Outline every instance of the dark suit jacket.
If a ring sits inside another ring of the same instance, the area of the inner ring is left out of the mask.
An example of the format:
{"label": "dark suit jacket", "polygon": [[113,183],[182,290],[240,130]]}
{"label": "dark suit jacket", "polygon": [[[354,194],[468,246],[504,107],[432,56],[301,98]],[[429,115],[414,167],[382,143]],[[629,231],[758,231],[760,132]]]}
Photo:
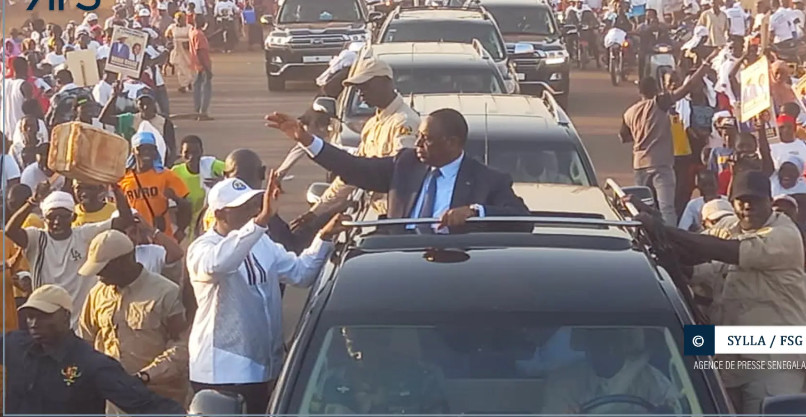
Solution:
{"label": "dark suit jacket", "polygon": [[[395,157],[377,158],[363,158],[354,156],[325,142],[323,149],[314,160],[320,165],[340,176],[346,183],[370,191],[388,193],[388,218],[409,218],[414,207],[426,176],[430,167],[420,162],[413,149],[403,149]],[[452,208],[477,204],[484,205],[486,216],[527,216],[531,213],[522,200],[513,192],[511,177],[486,166],[465,154],[458,172],[450,206]],[[529,231],[533,225],[528,225]]]}

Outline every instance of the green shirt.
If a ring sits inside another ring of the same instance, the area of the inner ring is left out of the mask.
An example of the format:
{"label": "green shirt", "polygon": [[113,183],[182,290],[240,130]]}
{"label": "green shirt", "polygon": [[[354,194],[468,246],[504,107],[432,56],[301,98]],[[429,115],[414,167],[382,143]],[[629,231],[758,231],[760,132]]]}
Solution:
{"label": "green shirt", "polygon": [[[194,225],[205,203],[206,191],[202,184],[202,180],[199,173],[194,174],[189,171],[187,167],[187,163],[182,163],[173,166],[172,170],[187,186],[189,193],[187,198],[191,205],[192,209],[192,223]],[[212,177],[222,177],[225,165],[224,161],[216,160],[212,164]]]}

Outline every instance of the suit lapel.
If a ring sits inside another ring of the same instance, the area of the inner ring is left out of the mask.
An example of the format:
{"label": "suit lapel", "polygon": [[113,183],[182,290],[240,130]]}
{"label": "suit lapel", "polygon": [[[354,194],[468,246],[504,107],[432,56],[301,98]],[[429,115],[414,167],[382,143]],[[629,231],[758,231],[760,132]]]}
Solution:
{"label": "suit lapel", "polygon": [[417,161],[407,182],[408,192],[404,195],[408,196],[404,207],[404,211],[400,216],[405,218],[410,216],[415,205],[422,187],[423,182],[428,172],[428,166],[418,161]]}
{"label": "suit lapel", "polygon": [[452,196],[450,207],[454,208],[471,204],[471,198],[473,182],[473,177],[472,173],[474,160],[467,154],[465,154],[462,160],[457,176]]}

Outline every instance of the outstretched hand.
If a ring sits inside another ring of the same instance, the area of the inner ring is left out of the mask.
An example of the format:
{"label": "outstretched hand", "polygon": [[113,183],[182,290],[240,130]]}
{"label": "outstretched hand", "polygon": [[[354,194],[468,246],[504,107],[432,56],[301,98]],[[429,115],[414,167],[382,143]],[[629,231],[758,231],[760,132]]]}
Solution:
{"label": "outstretched hand", "polygon": [[272,217],[277,213],[278,199],[280,192],[280,179],[278,174],[273,169],[269,169],[267,175],[268,183],[263,196],[262,207],[260,212],[255,219],[255,223],[262,226],[267,227],[270,219]]}
{"label": "outstretched hand", "polygon": [[303,123],[296,118],[295,118],[283,113],[274,112],[271,114],[266,116],[266,126],[279,130],[288,137],[305,146],[309,146],[313,140],[313,136],[305,130]]}

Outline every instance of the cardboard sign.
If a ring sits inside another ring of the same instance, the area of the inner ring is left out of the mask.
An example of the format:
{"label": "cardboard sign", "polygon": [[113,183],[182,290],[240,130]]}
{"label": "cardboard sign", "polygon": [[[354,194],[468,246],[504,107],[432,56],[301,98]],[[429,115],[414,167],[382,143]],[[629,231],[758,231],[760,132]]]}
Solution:
{"label": "cardboard sign", "polygon": [[148,32],[118,26],[114,26],[111,44],[105,70],[125,76],[139,78],[141,73],[146,54],[146,50],[148,38]]}
{"label": "cardboard sign", "polygon": [[771,107],[772,103],[769,85],[769,65],[765,56],[753,64],[741,71],[741,121],[748,121],[763,111]]}
{"label": "cardboard sign", "polygon": [[75,84],[82,87],[93,86],[97,84],[100,80],[96,58],[96,51],[94,49],[76,50],[65,53],[67,69],[72,73]]}

